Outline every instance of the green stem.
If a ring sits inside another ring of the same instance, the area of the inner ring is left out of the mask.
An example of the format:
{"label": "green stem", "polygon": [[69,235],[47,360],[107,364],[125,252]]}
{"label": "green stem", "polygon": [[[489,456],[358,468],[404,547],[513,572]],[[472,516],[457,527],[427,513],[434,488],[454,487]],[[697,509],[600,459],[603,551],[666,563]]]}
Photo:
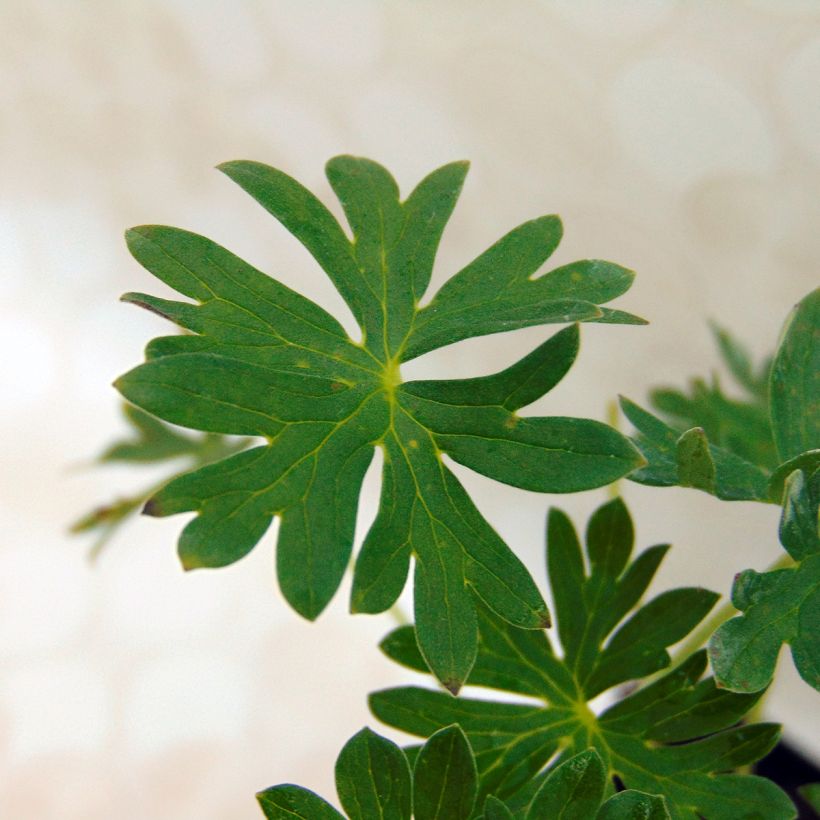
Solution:
{"label": "green stem", "polygon": [[410,620],[400,605],[396,602],[388,611],[396,622],[398,626],[405,626],[410,624]]}
{"label": "green stem", "polygon": [[[726,621],[738,614],[738,610],[732,605],[731,601],[726,601],[706,620],[701,624],[673,654],[672,659],[672,665],[687,657],[704,646],[715,631]],[[794,565],[794,561],[788,554],[784,554],[766,568],[765,572],[769,572]]]}

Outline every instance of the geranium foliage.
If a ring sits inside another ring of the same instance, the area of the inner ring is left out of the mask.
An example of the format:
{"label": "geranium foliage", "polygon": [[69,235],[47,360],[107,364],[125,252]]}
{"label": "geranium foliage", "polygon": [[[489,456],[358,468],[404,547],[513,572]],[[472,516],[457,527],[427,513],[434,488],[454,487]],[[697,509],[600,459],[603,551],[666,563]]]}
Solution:
{"label": "geranium foliage", "polygon": [[361,340],[353,340],[331,314],[205,237],[171,227],[143,226],[126,234],[132,255],[151,273],[191,301],[174,301],[134,292],[123,298],[168,318],[189,333],[154,340],[146,350],[147,361],[115,382],[127,401],[168,422],[206,432],[258,437],[262,444],[173,480],[146,503],[148,515],[198,513],[182,532],[178,550],[186,568],[223,566],[241,558],[259,542],[275,517],[279,518],[277,569],[281,590],[294,609],[315,619],[333,596],[350,561],[360,486],[376,446],[384,455],[381,505],[356,562],[351,609],[375,613],[389,608],[401,592],[413,556],[415,607],[420,649],[438,678],[455,693],[473,666],[477,644],[476,604],[479,600],[516,627],[539,629],[549,622],[546,606],[527,571],[486,521],[442,458],[443,454],[484,475],[521,488],[542,492],[570,492],[605,485],[637,467],[643,459],[628,439],[606,425],[589,419],[520,416],[518,411],[554,387],[577,354],[578,326],[565,329],[505,371],[476,379],[401,382],[400,364],[421,354],[462,339],[540,324],[580,322],[641,323],[631,314],[601,306],[630,288],[633,272],[612,263],[585,259],[536,275],[559,243],[563,229],[557,216],[541,216],[514,229],[452,277],[424,304],[438,244],[467,172],[467,163],[452,163],[428,175],[404,201],[388,171],[372,161],[343,155],[328,162],[327,176],[345,211],[352,239],[316,196],[286,174],[256,162],[230,162],[220,169],[255,198],[307,248],[340,292],[361,329]]}
{"label": "geranium foliage", "polygon": [[[792,802],[770,780],[731,771],[760,760],[776,742],[780,728],[771,724],[738,725],[760,696],[719,690],[712,678],[703,678],[707,655],[701,650],[646,685],[641,680],[670,665],[667,648],[687,635],[711,608],[718,596],[699,588],[674,589],[660,594],[643,604],[638,603],[668,547],[651,547],[632,560],[633,528],[624,504],[617,499],[601,508],[590,518],[584,551],[569,519],[557,509],[549,515],[547,560],[562,656],[543,632],[514,630],[486,609],[482,609],[479,657],[467,683],[536,698],[542,703],[453,698],[443,692],[412,686],[373,693],[370,708],[383,722],[423,738],[457,721],[475,749],[481,794],[492,794],[522,812],[554,767],[592,747],[604,763],[608,793],[613,793],[615,776],[628,788],[664,797],[669,815],[676,820],[761,818],[794,818]],[[386,638],[382,649],[396,661],[421,671],[425,669],[412,627],[402,627]],[[627,681],[639,684],[637,689],[597,716],[587,704],[598,695]]]}

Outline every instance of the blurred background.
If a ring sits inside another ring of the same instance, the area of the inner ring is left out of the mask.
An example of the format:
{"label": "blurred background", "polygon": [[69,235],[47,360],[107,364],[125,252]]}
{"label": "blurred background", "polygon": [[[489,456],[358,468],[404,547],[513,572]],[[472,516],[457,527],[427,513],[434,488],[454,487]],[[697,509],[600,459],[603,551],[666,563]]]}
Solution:
{"label": "blurred background", "polygon": [[[125,429],[111,379],[138,363],[147,339],[169,331],[160,319],[116,301],[126,289],[166,294],[127,254],[121,232],[132,224],[164,222],[204,233],[348,320],[341,301],[299,243],[212,166],[237,157],[260,160],[290,172],[331,203],[322,164],[337,152],[363,153],[390,167],[406,193],[424,174],[448,160],[471,158],[472,170],[441,249],[433,285],[439,284],[508,229],[543,212],[563,215],[566,236],[554,262],[601,256],[637,269],[636,284],[616,305],[651,319],[649,327],[584,326],[582,354],[570,376],[533,411],[602,417],[617,392],[643,402],[649,387],[708,373],[718,362],[706,323],[716,317],[761,356],[771,351],[789,307],[816,284],[820,246],[820,7],[815,0],[737,0],[733,2],[522,0],[368,2],[363,0],[0,1],[0,442],[0,816],[6,818],[197,820],[258,817],[253,792],[276,782],[295,781],[333,798],[332,765],[345,739],[369,722],[365,693],[411,677],[381,658],[374,644],[393,625],[390,617],[347,616],[347,585],[316,624],[303,623],[280,599],[273,576],[273,531],[249,557],[224,571],[181,573],[173,545],[185,518],[135,519],[91,566],[88,543],[66,536],[67,524],[90,507],[136,490],[159,477],[149,468],[90,468],[92,458]],[[641,546],[665,540],[675,544],[655,587],[696,583],[727,593],[736,569],[764,567],[778,555],[775,507],[723,503],[692,490],[651,490],[625,483]],[[582,523],[606,492],[551,498],[510,489],[459,469],[482,511],[543,582],[543,525],[548,504],[562,504]],[[425,356],[405,369],[405,376],[475,375],[511,363],[555,330],[547,327],[471,341]],[[787,738],[809,755],[820,756],[820,709],[785,660],[765,716],[787,723]],[[374,514],[378,479],[370,471],[361,508],[362,528]]]}

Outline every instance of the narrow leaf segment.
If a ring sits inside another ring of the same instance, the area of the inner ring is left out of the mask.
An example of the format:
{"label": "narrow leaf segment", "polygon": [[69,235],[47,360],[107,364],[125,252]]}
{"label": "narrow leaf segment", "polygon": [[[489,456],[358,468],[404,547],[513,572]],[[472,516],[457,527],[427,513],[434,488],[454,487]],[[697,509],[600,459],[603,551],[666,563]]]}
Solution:
{"label": "narrow leaf segment", "polygon": [[372,161],[342,155],[328,162],[327,175],[349,222],[352,240],[318,198],[286,174],[256,162],[229,162],[220,169],[258,201],[306,247],[339,290],[361,328],[362,342],[354,342],[329,313],[204,237],[171,227],[145,226],[127,232],[129,249],[142,266],[191,301],[174,301],[131,292],[122,298],[171,319],[189,334],[158,338],[148,345],[145,363],[120,378],[115,385],[130,402],[164,421],[207,432],[260,438],[264,443],[173,480],[146,504],[148,515],[197,512],[180,537],[179,550],[185,568],[224,566],[247,555],[278,516],[277,573],[284,597],[305,617],[315,619],[333,596],[350,559],[361,482],[376,446],[384,457],[380,510],[356,561],[351,610],[375,613],[389,608],[401,592],[414,556],[416,616],[421,652],[439,680],[455,693],[472,668],[477,649],[477,599],[517,628],[538,629],[548,622],[547,608],[529,574],[483,517],[442,459],[443,454],[493,479],[538,492],[571,492],[605,485],[639,467],[643,460],[629,440],[603,424],[588,419],[523,417],[517,412],[552,388],[572,364],[579,348],[577,325],[561,331],[511,368],[476,379],[401,383],[400,365],[415,356],[462,339],[535,325],[587,321],[638,324],[637,317],[601,306],[628,290],[634,274],[616,264],[586,259],[537,275],[561,239],[561,222],[551,215],[520,225],[450,279],[423,308],[419,305],[428,288],[439,241],[462,186],[468,166],[457,162],[431,173],[403,202],[391,174]]}
{"label": "narrow leaf segment", "polygon": [[491,794],[478,804],[478,773],[475,755],[468,739],[459,726],[455,724],[440,729],[421,747],[413,750],[414,765],[399,746],[365,728],[348,741],[336,761],[336,787],[344,815],[315,793],[291,784],[276,785],[257,794],[259,804],[268,820],[344,820],[466,820],[544,820],[549,817],[570,820],[670,820],[664,797],[630,790],[611,795],[612,788],[606,781],[606,769],[597,751],[593,747],[564,761],[539,782],[532,798],[519,805],[506,803]]}
{"label": "narrow leaf segment", "polygon": [[[699,588],[671,590],[639,604],[668,547],[651,547],[632,560],[633,527],[625,506],[618,498],[598,510],[589,521],[584,550],[569,518],[555,509],[549,515],[547,561],[562,652],[559,656],[544,632],[515,630],[484,607],[480,611],[480,645],[478,659],[466,683],[540,699],[543,704],[457,698],[425,688],[404,687],[373,693],[370,708],[384,723],[424,738],[457,721],[475,750],[479,779],[479,804],[489,793],[503,801],[516,817],[527,817],[528,806],[542,806],[532,817],[564,816],[555,807],[577,803],[567,817],[595,817],[589,806],[613,793],[615,776],[629,789],[663,797],[666,806],[637,797],[622,797],[602,817],[670,817],[674,820],[736,820],[759,817],[776,820],[796,817],[793,805],[776,785],[760,777],[730,773],[763,757],[776,742],[780,729],[773,724],[737,725],[760,696],[717,689],[713,678],[701,679],[706,667],[706,652],[700,651],[596,716],[587,703],[599,694],[626,681],[637,681],[670,665],[667,648],[685,637],[709,611],[718,596]],[[401,627],[386,638],[381,647],[394,660],[419,671],[427,669],[412,627]],[[648,807],[646,814],[617,814],[639,799]],[[540,793],[550,782],[555,788]]]}
{"label": "narrow leaf segment", "polygon": [[[405,752],[392,742],[365,728],[348,741],[337,759],[336,770],[336,786],[339,799],[349,820],[412,820],[469,820],[473,815],[477,792],[477,774],[474,756],[468,740],[459,726],[448,726],[435,733],[419,751],[412,769]],[[288,783],[266,789],[256,796],[268,820],[292,820],[293,816],[312,820],[345,817],[311,791]]]}

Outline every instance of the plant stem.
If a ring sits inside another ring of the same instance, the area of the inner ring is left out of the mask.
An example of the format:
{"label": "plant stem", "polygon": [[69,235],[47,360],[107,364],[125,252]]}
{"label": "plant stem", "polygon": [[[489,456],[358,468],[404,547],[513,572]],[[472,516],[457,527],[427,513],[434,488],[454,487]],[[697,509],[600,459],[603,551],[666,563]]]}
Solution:
{"label": "plant stem", "polygon": [[[731,601],[726,601],[705,621],[687,639],[673,654],[672,664],[690,655],[705,645],[713,633],[726,621],[738,614],[738,610],[732,605]],[[794,565],[794,561],[788,554],[784,554],[766,568],[763,572],[769,572]]]}
{"label": "plant stem", "polygon": [[405,626],[409,624],[410,620],[400,605],[396,602],[388,611],[396,622],[398,626]]}

